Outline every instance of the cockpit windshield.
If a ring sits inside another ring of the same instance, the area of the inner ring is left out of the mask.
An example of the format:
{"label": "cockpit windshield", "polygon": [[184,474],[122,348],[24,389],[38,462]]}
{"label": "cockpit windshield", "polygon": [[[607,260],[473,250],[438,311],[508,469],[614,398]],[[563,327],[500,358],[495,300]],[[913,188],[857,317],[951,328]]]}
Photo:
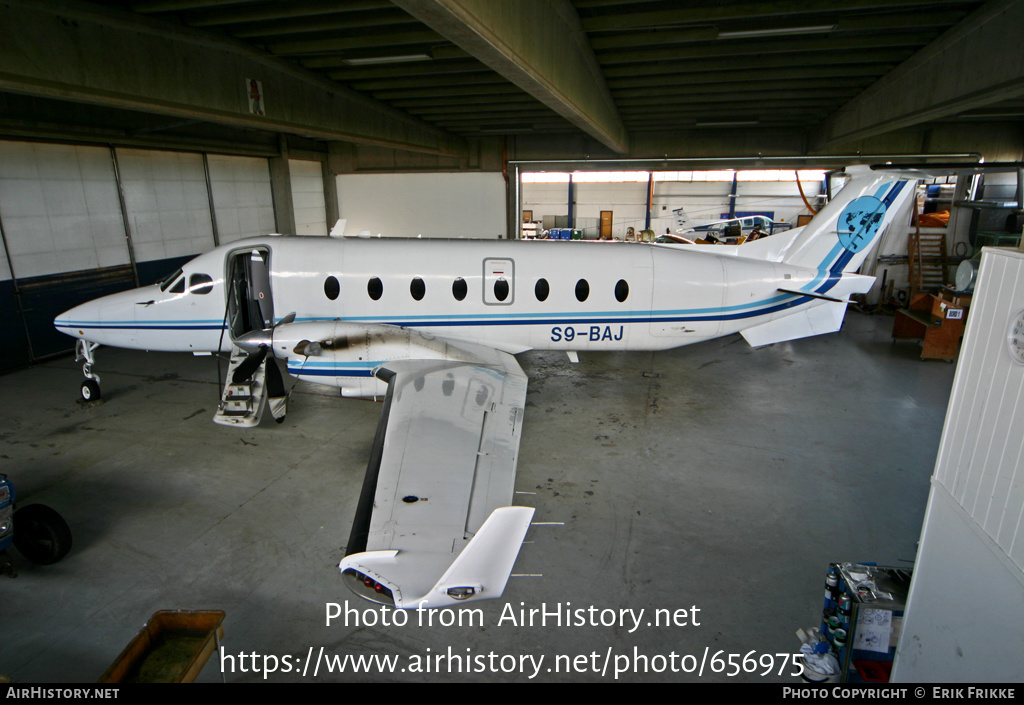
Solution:
{"label": "cockpit windshield", "polygon": [[170,287],[172,283],[182,275],[182,270],[183,269],[179,268],[159,283],[160,291],[166,292],[169,286]]}

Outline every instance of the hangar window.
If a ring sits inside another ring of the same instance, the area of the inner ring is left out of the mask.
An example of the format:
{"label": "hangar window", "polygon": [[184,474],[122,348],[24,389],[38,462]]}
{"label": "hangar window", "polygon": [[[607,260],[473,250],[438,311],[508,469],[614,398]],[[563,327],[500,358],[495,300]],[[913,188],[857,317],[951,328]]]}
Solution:
{"label": "hangar window", "polygon": [[503,278],[500,278],[494,282],[494,296],[497,301],[504,301],[508,298],[510,290],[509,284],[507,280]]}
{"label": "hangar window", "polygon": [[367,288],[368,294],[372,300],[378,300],[381,298],[383,291],[383,285],[381,279],[377,277],[374,277],[369,280]]}
{"label": "hangar window", "polygon": [[213,289],[213,280],[211,276],[204,274],[192,274],[189,279],[189,289],[190,293],[201,295],[209,294]]}
{"label": "hangar window", "polygon": [[425,284],[422,278],[418,277],[414,277],[410,285],[410,293],[414,300],[421,301],[425,294]]}
{"label": "hangar window", "polygon": [[455,279],[452,285],[452,292],[455,299],[461,302],[466,297],[468,290],[466,281],[462,277]]}
{"label": "hangar window", "polygon": [[575,295],[578,301],[583,302],[589,297],[589,283],[584,279],[580,279],[577,283],[575,289]]}
{"label": "hangar window", "polygon": [[614,291],[616,300],[619,302],[623,302],[627,299],[629,292],[628,283],[624,280],[619,280],[616,285]]}
{"label": "hangar window", "polygon": [[549,285],[546,279],[542,278],[537,281],[535,288],[535,295],[538,301],[545,301],[550,293]]}
{"label": "hangar window", "polygon": [[340,284],[337,278],[333,276],[328,276],[324,283],[324,291],[327,298],[332,301],[337,299],[340,294]]}

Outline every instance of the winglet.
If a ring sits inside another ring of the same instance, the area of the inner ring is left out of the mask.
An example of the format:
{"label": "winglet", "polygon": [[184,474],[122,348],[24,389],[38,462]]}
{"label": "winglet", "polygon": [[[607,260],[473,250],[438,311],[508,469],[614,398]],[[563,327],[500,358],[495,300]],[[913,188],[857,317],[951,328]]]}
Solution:
{"label": "winglet", "polygon": [[355,584],[373,589],[377,596],[354,590],[359,596],[379,602],[382,594],[391,597],[396,607],[403,609],[449,607],[461,602],[499,598],[502,594],[533,516],[534,508],[514,506],[495,509],[472,539],[432,587],[420,596],[421,588],[410,593],[402,590],[403,576],[419,573],[426,556],[394,550],[364,552],[346,556],[338,566],[341,573],[356,578]]}

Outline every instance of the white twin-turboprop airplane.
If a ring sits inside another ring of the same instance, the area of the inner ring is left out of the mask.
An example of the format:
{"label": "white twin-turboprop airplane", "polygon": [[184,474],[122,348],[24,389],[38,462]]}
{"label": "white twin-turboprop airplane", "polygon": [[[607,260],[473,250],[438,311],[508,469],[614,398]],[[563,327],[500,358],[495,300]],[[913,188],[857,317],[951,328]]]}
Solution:
{"label": "white twin-turboprop airplane", "polygon": [[382,415],[341,571],[361,596],[401,608],[436,607],[501,596],[534,512],[531,508],[510,506],[528,381],[513,355],[528,350],[563,350],[575,361],[578,351],[646,351],[673,348],[739,332],[753,347],[839,330],[850,294],[867,292],[874,278],[853,273],[914,189],[898,176],[856,167],[847,185],[808,225],[741,246],[700,247],[546,241],[362,239],[265,236],[232,243],[197,257],[159,284],[107,296],[69,310],[54,321],[57,329],[75,338],[84,367],[83,397],[99,396],[93,352],[100,345],[149,350],[232,353],[228,380],[216,422],[244,426],[256,425],[269,398],[271,413],[281,421],[287,397],[276,359],[297,379],[338,388],[343,396],[384,397]]}

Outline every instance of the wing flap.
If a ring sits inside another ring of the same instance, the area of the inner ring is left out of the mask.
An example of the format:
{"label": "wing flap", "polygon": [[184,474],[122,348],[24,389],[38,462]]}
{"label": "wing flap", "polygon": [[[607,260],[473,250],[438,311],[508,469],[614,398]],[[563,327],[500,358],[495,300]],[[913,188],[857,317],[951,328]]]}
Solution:
{"label": "wing flap", "polygon": [[[372,461],[366,483],[372,483],[372,509],[365,518],[365,541],[350,541],[350,553],[339,567],[372,579],[392,594],[395,604],[413,606],[409,600],[452,588],[451,579],[472,590],[471,599],[496,598],[495,585],[503,587],[529,523],[528,517],[520,533],[523,512],[497,512],[500,508],[533,511],[505,506],[511,503],[526,391],[526,377],[511,355],[491,350],[463,350],[465,360],[403,360],[385,363],[378,375],[389,380],[388,398],[378,431],[379,457]],[[465,553],[487,525],[490,536],[471,554]],[[505,575],[499,580],[485,564],[497,565]],[[465,598],[448,595],[443,602]]]}

